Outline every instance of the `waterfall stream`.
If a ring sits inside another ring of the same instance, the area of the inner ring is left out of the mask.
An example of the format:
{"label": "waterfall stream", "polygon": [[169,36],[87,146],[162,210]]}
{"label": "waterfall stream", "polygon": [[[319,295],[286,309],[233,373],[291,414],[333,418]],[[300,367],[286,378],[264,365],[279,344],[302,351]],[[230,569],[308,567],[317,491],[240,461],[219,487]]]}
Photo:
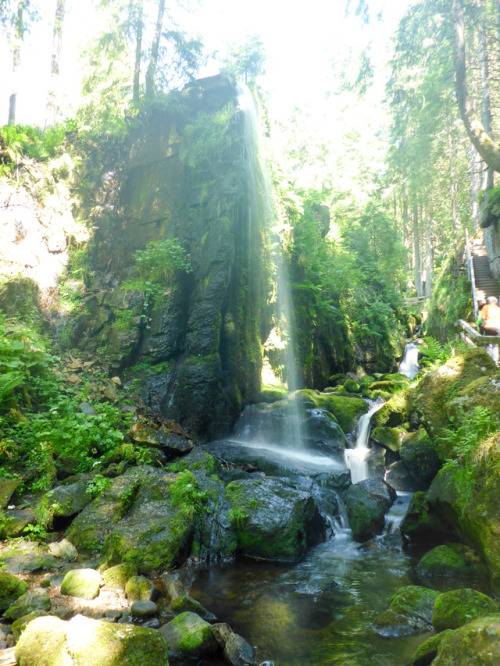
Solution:
{"label": "waterfall stream", "polygon": [[417,343],[413,342],[408,342],[405,346],[402,359],[398,371],[412,380],[417,374],[419,369],[418,358],[419,352]]}
{"label": "waterfall stream", "polygon": [[379,401],[370,404],[369,410],[363,415],[360,418],[357,425],[355,447],[350,449],[346,449],[344,454],[346,464],[351,473],[352,483],[357,483],[368,478],[369,474],[368,465],[368,459],[370,452],[368,445],[370,429],[370,423],[372,415],[384,405],[383,401]]}

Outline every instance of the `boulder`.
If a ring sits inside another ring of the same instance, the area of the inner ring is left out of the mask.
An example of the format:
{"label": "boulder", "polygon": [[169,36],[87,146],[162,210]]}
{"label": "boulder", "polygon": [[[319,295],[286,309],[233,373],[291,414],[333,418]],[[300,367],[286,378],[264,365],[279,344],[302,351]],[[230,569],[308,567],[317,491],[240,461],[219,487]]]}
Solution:
{"label": "boulder", "polygon": [[424,587],[410,585],[401,588],[389,598],[389,606],[387,610],[377,615],[373,623],[373,627],[376,633],[386,638],[393,637],[407,636],[426,632],[432,630],[433,607],[440,592]]}
{"label": "boulder", "polygon": [[448,540],[454,536],[454,530],[448,523],[441,519],[437,512],[430,507],[425,492],[415,492],[410,502],[406,513],[400,525],[400,530],[402,534],[413,542],[421,542],[426,544],[439,543],[444,540]]}
{"label": "boulder", "polygon": [[101,576],[96,570],[87,568],[75,569],[67,572],[61,584],[61,594],[91,600],[98,596],[101,583]]}
{"label": "boulder", "polygon": [[5,617],[11,620],[15,620],[23,617],[34,611],[48,612],[51,607],[51,602],[49,596],[45,590],[39,588],[37,589],[29,590],[15,600],[4,613]]}
{"label": "boulder", "polygon": [[439,646],[437,656],[432,663],[433,666],[469,666],[473,664],[484,666],[495,666],[500,663],[500,614],[479,618],[451,632],[444,636]]}
{"label": "boulder", "polygon": [[157,604],[152,601],[143,601],[139,600],[132,603],[130,609],[132,616],[139,618],[147,618],[152,617],[158,614],[159,610]]}
{"label": "boulder", "polygon": [[404,461],[398,460],[390,465],[387,469],[384,479],[391,487],[398,491],[412,492],[416,490],[416,483],[406,465]]}
{"label": "boulder", "polygon": [[31,573],[40,570],[45,570],[60,567],[59,559],[48,553],[44,547],[39,546],[35,541],[13,541],[11,545],[7,543],[4,547],[4,551],[1,557],[1,562],[7,571],[14,574],[19,573]]}
{"label": "boulder", "polygon": [[448,629],[455,629],[479,617],[493,614],[498,611],[498,605],[491,598],[484,594],[475,590],[466,588],[447,591],[441,594],[437,598],[434,607],[432,618],[432,622],[434,629],[438,632]]}
{"label": "boulder", "polygon": [[229,483],[226,488],[226,496],[230,506],[229,517],[237,536],[238,550],[245,556],[272,561],[295,562],[303,555],[308,546],[318,543],[325,538],[325,524],[310,493],[297,489],[278,479],[257,477]]}
{"label": "boulder", "polygon": [[374,413],[371,419],[372,426],[374,429],[378,426],[383,426],[395,428],[408,422],[413,407],[412,397],[409,388],[396,393],[378,410]]}
{"label": "boulder", "polygon": [[168,608],[172,611],[177,614],[188,611],[195,613],[203,619],[209,622],[216,620],[216,616],[205,608],[202,604],[190,596],[188,595],[183,595],[173,598]]}
{"label": "boulder", "polygon": [[348,519],[355,541],[365,541],[382,532],[384,527],[384,519],[385,515],[396,499],[396,492],[381,479],[367,479],[351,486],[347,491],[345,500]]}
{"label": "boulder", "polygon": [[162,582],[166,593],[170,598],[172,600],[180,596],[187,595],[190,591],[195,578],[195,575],[191,569],[187,568],[183,568],[163,575]]}
{"label": "boulder", "polygon": [[164,640],[156,630],[127,624],[114,624],[77,615],[67,622],[55,617],[40,617],[29,623],[16,646],[15,653],[19,666],[111,666],[168,666],[168,651]]}
{"label": "boulder", "polygon": [[54,542],[49,544],[48,549],[49,554],[59,559],[74,560],[78,554],[75,547],[66,539],[64,539],[59,542]]}
{"label": "boulder", "polygon": [[137,575],[137,566],[133,563],[122,563],[104,570],[102,574],[105,586],[115,589],[125,590],[128,580]]}
{"label": "boulder", "polygon": [[419,645],[410,662],[411,666],[429,666],[433,661],[437,654],[440,645],[443,639],[453,631],[451,630],[446,630],[431,637]]}
{"label": "boulder", "polygon": [[133,441],[140,444],[147,444],[155,447],[161,450],[166,460],[171,460],[181,455],[185,455],[194,449],[195,445],[193,441],[187,437],[171,431],[166,426],[154,427],[150,425],[137,423],[131,426],[130,433]]}
{"label": "boulder", "polygon": [[91,495],[87,490],[87,483],[76,482],[71,484],[58,486],[44,494],[38,503],[38,512],[49,516],[51,522],[53,518],[62,517],[70,517],[82,511],[92,499]]}
{"label": "boulder", "polygon": [[28,584],[23,580],[5,571],[0,571],[0,611],[6,610],[11,604],[28,591]]}
{"label": "boulder", "polygon": [[0,478],[0,509],[5,508],[8,504],[11,497],[18,486],[21,480],[20,478]]}
{"label": "boulder", "polygon": [[139,601],[155,601],[158,595],[158,591],[152,581],[143,576],[133,576],[127,580],[125,587],[125,596],[130,602]]}
{"label": "boulder", "polygon": [[38,617],[47,616],[47,612],[38,610],[35,610],[17,619],[12,623],[11,628],[12,633],[13,637],[15,643],[17,643],[22,633],[30,622]]}
{"label": "boulder", "polygon": [[226,659],[232,666],[256,666],[257,664],[255,650],[242,636],[232,632],[225,643],[224,652]]}
{"label": "boulder", "polygon": [[25,528],[29,525],[37,525],[37,516],[36,511],[32,508],[28,507],[23,509],[11,509],[4,512],[0,510],[0,516],[2,519],[0,522],[0,539],[13,538],[22,535]]}
{"label": "boulder", "polygon": [[214,652],[218,648],[218,643],[212,631],[211,625],[194,613],[190,612],[183,612],[171,621],[160,628],[159,632],[164,639],[168,646],[169,651],[185,656],[192,657],[196,657]]}
{"label": "boulder", "polygon": [[386,426],[377,426],[370,432],[370,438],[379,445],[395,453],[399,453],[403,434],[400,430]]}
{"label": "boulder", "polygon": [[430,577],[428,578],[438,577],[459,578],[471,575],[471,570],[463,556],[447,545],[440,545],[427,552],[419,561],[416,568],[417,574],[422,577]]}
{"label": "boulder", "polygon": [[441,462],[434,446],[431,440],[424,429],[422,428],[417,431],[409,434],[404,439],[399,452],[401,459],[404,463],[416,485],[416,490],[426,490],[441,467]]}

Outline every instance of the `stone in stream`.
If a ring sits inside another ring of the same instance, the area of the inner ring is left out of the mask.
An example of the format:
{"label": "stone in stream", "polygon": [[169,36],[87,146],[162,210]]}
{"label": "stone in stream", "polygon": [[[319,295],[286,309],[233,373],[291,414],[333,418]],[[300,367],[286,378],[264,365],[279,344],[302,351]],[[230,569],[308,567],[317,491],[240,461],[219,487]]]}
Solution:
{"label": "stone in stream", "polygon": [[452,632],[452,630],[446,630],[431,637],[419,645],[411,660],[411,666],[429,666],[437,655],[438,650],[441,643],[446,636]]}
{"label": "stone in stream", "polygon": [[354,540],[361,542],[366,541],[383,532],[385,515],[394,502],[397,496],[396,491],[382,480],[374,478],[365,480],[350,486],[346,494],[345,500],[348,519]]}
{"label": "stone in stream", "polygon": [[195,657],[214,652],[217,648],[218,644],[213,632],[210,624],[194,613],[190,612],[183,612],[176,617],[171,621],[161,627],[159,632],[166,642],[170,651],[180,654],[184,656]]}
{"label": "stone in stream", "polygon": [[34,611],[39,611],[46,612],[50,610],[51,606],[50,598],[45,590],[39,588],[37,589],[29,590],[13,602],[4,613],[4,616],[10,620],[15,620],[23,617]]}
{"label": "stone in stream", "polygon": [[133,576],[127,580],[125,587],[125,596],[130,602],[139,601],[155,601],[158,595],[158,591],[152,581],[143,576]]}
{"label": "stone in stream", "polygon": [[125,590],[128,580],[137,575],[137,566],[133,563],[122,563],[105,569],[102,573],[105,586],[115,589]]}
{"label": "stone in stream", "polygon": [[387,610],[377,615],[373,623],[373,627],[376,633],[386,638],[390,638],[413,635],[431,631],[433,627],[432,621],[435,602],[439,595],[438,591],[419,586],[410,585],[398,589],[389,599],[389,606]]}
{"label": "stone in stream", "polygon": [[474,573],[474,569],[470,562],[467,562],[460,544],[456,544],[454,548],[447,545],[441,545],[436,547],[425,553],[419,561],[416,568],[417,574],[422,577],[434,578],[438,577],[451,578],[461,578],[470,576]]}
{"label": "stone in stream", "polygon": [[152,601],[136,601],[132,603],[130,610],[132,615],[133,616],[139,618],[147,618],[152,617],[158,614],[159,610],[157,604]]}
{"label": "stone in stream", "polygon": [[500,662],[500,615],[494,615],[479,618],[445,635],[438,648],[437,656],[432,662],[432,666],[469,666],[475,664],[483,666],[497,666]]}
{"label": "stone in stream", "polygon": [[28,591],[28,584],[23,580],[5,571],[0,571],[0,611],[6,610],[13,602]]}
{"label": "stone in stream", "polygon": [[233,666],[257,666],[256,657],[254,648],[241,636],[233,632],[230,626],[226,623],[212,624],[212,628],[214,635],[224,652],[225,659]]}
{"label": "stone in stream", "polygon": [[75,569],[67,572],[61,584],[61,594],[91,600],[98,596],[101,583],[101,575],[96,571],[88,567],[83,569]]}
{"label": "stone in stream", "polygon": [[126,624],[114,624],[77,615],[68,622],[52,616],[40,617],[29,623],[16,646],[15,653],[18,663],[22,666],[84,666],[168,666],[168,650],[164,640],[157,630]]}
{"label": "stone in stream", "polygon": [[400,452],[401,459],[404,463],[416,485],[416,490],[426,490],[442,465],[435,448],[431,440],[424,429],[421,428],[415,432],[410,433],[404,437]]}
{"label": "stone in stream", "polygon": [[436,631],[440,632],[446,629],[455,629],[481,616],[492,615],[498,611],[498,605],[491,598],[484,594],[475,590],[467,588],[452,590],[443,593],[438,596],[434,606],[432,618],[432,623]]}

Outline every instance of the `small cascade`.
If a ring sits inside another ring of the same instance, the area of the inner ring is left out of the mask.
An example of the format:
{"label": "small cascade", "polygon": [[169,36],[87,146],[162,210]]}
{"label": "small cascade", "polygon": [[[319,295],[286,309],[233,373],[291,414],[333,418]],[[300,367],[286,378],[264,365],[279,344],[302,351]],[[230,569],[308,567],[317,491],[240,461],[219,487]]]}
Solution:
{"label": "small cascade", "polygon": [[412,380],[415,377],[419,370],[418,355],[419,355],[418,344],[414,342],[408,342],[405,346],[402,359],[398,371]]}
{"label": "small cascade", "polygon": [[346,465],[351,472],[351,478],[353,484],[366,479],[369,477],[368,460],[370,450],[368,446],[371,416],[383,406],[383,401],[379,401],[371,403],[368,411],[360,417],[357,426],[355,447],[350,449],[346,449],[344,454]]}

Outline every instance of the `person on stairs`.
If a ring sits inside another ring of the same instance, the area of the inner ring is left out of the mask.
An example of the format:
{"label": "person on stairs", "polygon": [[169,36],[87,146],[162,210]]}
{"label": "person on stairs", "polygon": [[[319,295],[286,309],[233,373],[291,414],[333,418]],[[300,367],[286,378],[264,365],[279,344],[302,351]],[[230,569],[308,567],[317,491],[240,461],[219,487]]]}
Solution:
{"label": "person on stairs", "polygon": [[[490,296],[486,299],[486,303],[482,308],[478,319],[478,323],[484,335],[495,336],[500,336],[500,308],[498,305],[498,300],[495,296]],[[498,366],[499,354],[499,346],[496,344],[486,345],[486,349],[488,353]]]}

